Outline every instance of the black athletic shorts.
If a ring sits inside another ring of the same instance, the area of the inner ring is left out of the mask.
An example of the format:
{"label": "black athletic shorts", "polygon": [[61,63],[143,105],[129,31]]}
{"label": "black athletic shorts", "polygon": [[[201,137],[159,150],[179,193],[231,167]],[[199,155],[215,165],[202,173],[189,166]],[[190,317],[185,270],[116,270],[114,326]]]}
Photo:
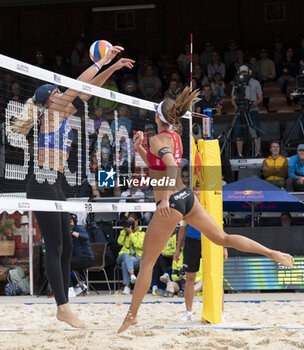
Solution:
{"label": "black athletic shorts", "polygon": [[[195,201],[194,194],[192,190],[188,188],[184,188],[184,189],[172,194],[169,199],[169,204],[171,208],[176,210],[180,212],[183,216],[187,215],[191,210],[193,208],[194,202]],[[157,205],[161,202],[159,201],[158,201],[156,205]]]}
{"label": "black athletic shorts", "polygon": [[184,259],[183,262],[185,269],[186,272],[195,272],[199,271],[200,262],[201,254],[201,240],[193,238],[186,236],[183,252]]}

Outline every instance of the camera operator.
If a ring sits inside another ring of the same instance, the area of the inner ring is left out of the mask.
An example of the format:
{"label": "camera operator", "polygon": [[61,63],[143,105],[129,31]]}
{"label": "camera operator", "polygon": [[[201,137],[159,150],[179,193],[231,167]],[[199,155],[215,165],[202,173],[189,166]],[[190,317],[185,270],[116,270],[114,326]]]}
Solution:
{"label": "camera operator", "polygon": [[77,224],[77,216],[74,214],[70,214],[71,236],[72,234],[73,249],[71,263],[71,270],[82,271],[94,265],[94,254],[91,248],[90,243],[89,236],[87,231],[85,227]]}
{"label": "camera operator", "polygon": [[236,122],[235,133],[238,156],[242,158],[243,148],[243,141],[240,139],[243,135],[242,125],[246,125],[245,120],[244,113],[248,113],[251,118],[253,126],[255,130],[257,138],[255,141],[255,149],[256,157],[260,157],[261,141],[258,130],[259,126],[259,109],[258,105],[263,102],[263,97],[260,82],[250,76],[251,72],[247,65],[241,65],[239,69],[238,74],[235,80],[235,84],[232,91],[232,97],[231,102],[235,110],[238,115]]}
{"label": "camera operator", "polygon": [[129,287],[130,282],[134,285],[136,281],[136,277],[134,273],[134,268],[139,266],[140,262],[140,258],[142,254],[143,248],[143,244],[145,232],[138,225],[138,217],[136,213],[130,213],[128,216],[127,221],[124,221],[123,224],[124,229],[120,231],[120,234],[117,241],[122,247],[119,253],[116,261],[117,265],[121,265],[123,277],[123,281],[124,287],[122,294],[131,294],[130,285]]}

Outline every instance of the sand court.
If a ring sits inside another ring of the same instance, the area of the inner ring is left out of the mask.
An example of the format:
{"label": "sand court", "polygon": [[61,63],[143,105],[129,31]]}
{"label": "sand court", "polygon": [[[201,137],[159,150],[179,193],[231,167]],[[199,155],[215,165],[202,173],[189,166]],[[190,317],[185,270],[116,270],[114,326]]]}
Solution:
{"label": "sand court", "polygon": [[170,299],[155,297],[147,295],[140,309],[137,326],[131,328],[120,335],[115,334],[129,306],[130,296],[116,295],[110,295],[79,297],[71,299],[71,306],[73,310],[86,324],[88,328],[84,330],[74,329],[56,320],[55,316],[56,308],[53,300],[45,297],[0,297],[0,324],[1,350],[60,349],[76,349],[80,350],[103,349],[117,350],[138,349],[216,349],[220,350],[241,349],[304,349],[304,324],[302,312],[304,305],[304,296],[300,293],[276,294],[229,294],[225,296],[225,308],[226,322],[216,325],[204,324],[201,320],[201,312],[202,306],[201,297],[195,297],[193,309],[194,321],[190,322],[178,321],[185,308],[183,299],[175,297]]}

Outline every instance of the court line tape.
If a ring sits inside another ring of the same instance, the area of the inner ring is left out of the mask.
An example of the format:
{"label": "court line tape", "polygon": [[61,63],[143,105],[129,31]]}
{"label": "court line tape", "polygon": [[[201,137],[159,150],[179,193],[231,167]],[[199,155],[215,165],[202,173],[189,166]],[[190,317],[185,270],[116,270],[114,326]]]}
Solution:
{"label": "court line tape", "polygon": [[[286,303],[293,302],[304,302],[304,299],[294,300],[283,300],[285,299],[277,300],[270,300],[264,299],[262,300],[229,300],[223,301],[226,303],[258,303],[256,304],[267,302],[281,302],[279,303],[288,302]],[[129,305],[132,303],[130,302],[101,302],[91,301],[93,302],[87,301],[89,302],[70,302],[70,304],[110,304],[114,305],[118,303]],[[165,300],[165,301],[142,302],[142,304],[159,304],[163,303],[176,304],[182,304],[185,302],[183,301],[169,301]],[[24,305],[52,304],[54,303],[52,302],[25,302]],[[204,303],[201,301],[193,301],[196,303]]]}
{"label": "court line tape", "polygon": [[[140,331],[147,330],[151,331],[172,330],[223,330],[246,331],[269,330],[304,330],[304,327],[279,327],[275,326],[271,327],[261,327],[250,326],[244,327],[222,326],[216,326],[206,325],[204,326],[193,327],[189,326],[166,327],[162,327],[142,328],[144,327],[136,328],[133,327],[128,330],[131,331]],[[117,331],[117,328],[113,329],[114,328],[105,329],[107,328],[89,328],[85,329],[57,329],[57,331],[70,332],[80,332],[82,333],[96,331],[96,332]],[[36,331],[36,329],[0,329],[0,333],[16,333]]]}

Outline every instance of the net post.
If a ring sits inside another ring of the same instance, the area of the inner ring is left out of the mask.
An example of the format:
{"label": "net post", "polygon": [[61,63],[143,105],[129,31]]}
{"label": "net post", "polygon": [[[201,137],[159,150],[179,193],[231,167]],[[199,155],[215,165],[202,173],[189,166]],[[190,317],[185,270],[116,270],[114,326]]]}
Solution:
{"label": "net post", "polygon": [[206,138],[208,140],[212,140],[213,138],[213,122],[212,113],[212,109],[210,109],[208,108],[203,110],[203,114],[207,116],[208,120],[206,127],[207,128],[210,130],[206,130],[206,135],[210,135]]}
{"label": "net post", "polygon": [[28,212],[29,218],[29,223],[28,227],[29,239],[28,243],[29,245],[29,268],[30,286],[30,295],[33,296],[33,273],[33,228],[32,215],[32,211],[30,211]]}

